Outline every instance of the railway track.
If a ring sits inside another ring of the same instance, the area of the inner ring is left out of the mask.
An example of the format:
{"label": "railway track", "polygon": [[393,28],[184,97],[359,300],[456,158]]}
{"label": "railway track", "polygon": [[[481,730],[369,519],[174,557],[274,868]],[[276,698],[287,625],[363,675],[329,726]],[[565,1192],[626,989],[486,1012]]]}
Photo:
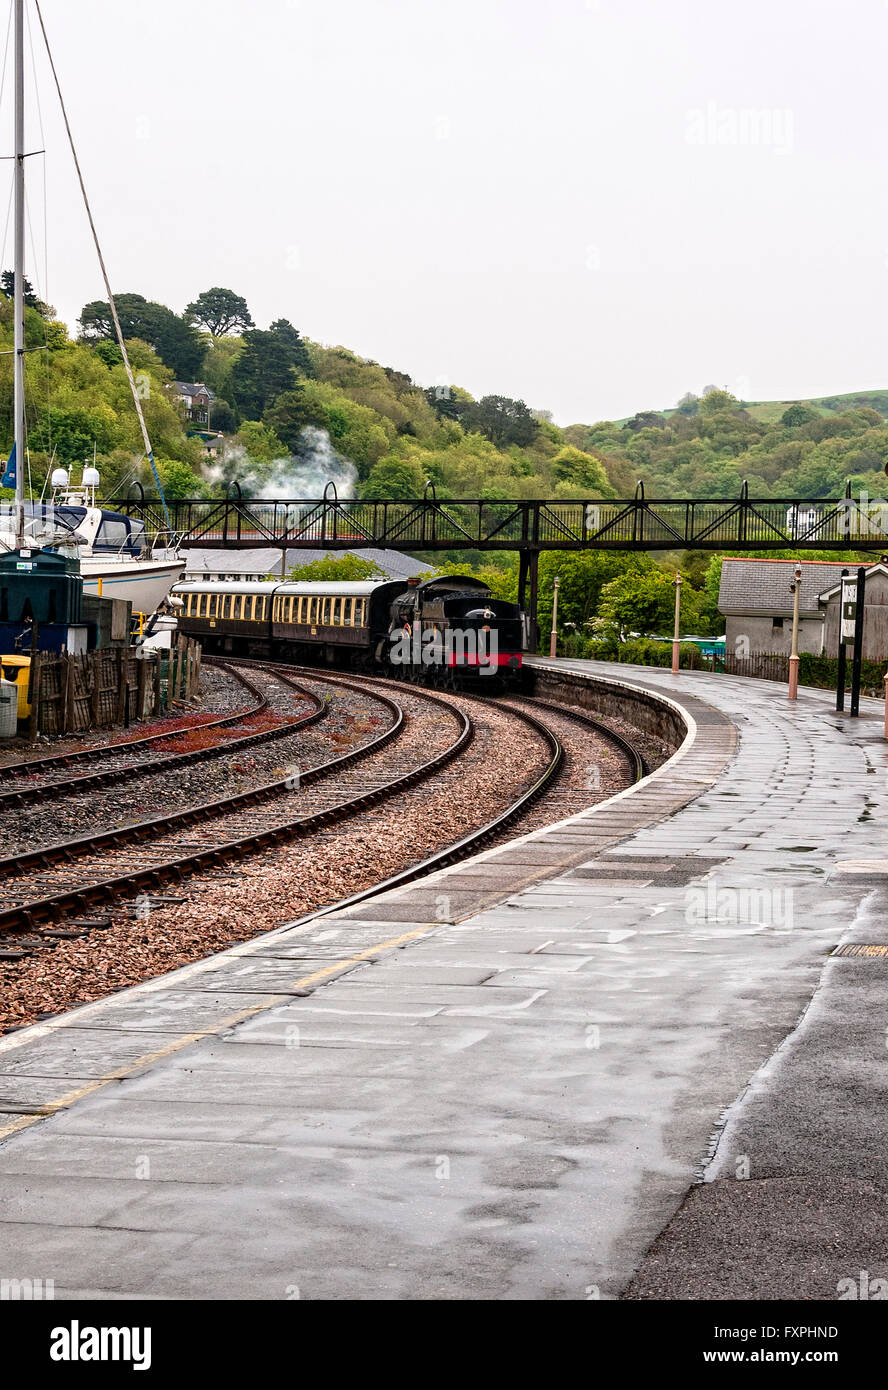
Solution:
{"label": "railway track", "polygon": [[[114,744],[0,766],[0,810],[77,793],[160,771],[183,767],[222,756],[286,736],[318,722],[328,714],[325,702],[303,687],[288,673],[276,669],[273,674],[314,707],[309,713],[282,720],[270,727],[233,736],[211,745],[178,753],[164,746],[160,752],[157,747],[207,731],[217,731],[260,718],[269,710],[268,698],[234,663],[220,661],[215,663],[239,681],[256,700],[254,705],[235,714],[185,728]],[[95,762],[113,763],[95,772],[67,775],[70,768]],[[33,783],[23,779],[42,775],[45,779]],[[6,781],[21,783],[10,788],[3,788]]]}
{"label": "railway track", "polygon": [[[414,757],[404,759],[395,777],[357,776],[355,766],[401,735],[405,722],[402,708],[386,695],[374,691],[373,697],[393,715],[390,726],[361,746],[299,773],[297,788],[290,776],[241,793],[134,824],[47,846],[0,861],[5,896],[0,914],[0,932],[59,922],[66,915],[181,882],[187,874],[236,860],[271,846],[314,833],[357,814],[436,773],[469,745],[474,735],[473,723],[442,699],[424,694],[423,698],[449,712],[458,732],[446,749],[418,763]],[[309,809],[304,789],[347,770],[350,779],[328,794],[321,788],[309,793],[312,802]],[[280,805],[297,791],[304,815],[281,815]],[[343,679],[306,673],[319,682],[358,691],[363,687]]]}
{"label": "railway track", "polygon": [[[5,880],[5,900],[0,915],[0,932],[36,932],[32,938],[11,937],[0,958],[13,959],[70,936],[79,936],[110,923],[109,916],[70,917],[75,914],[106,912],[111,905],[142,894],[153,907],[184,901],[162,894],[194,873],[221,869],[270,847],[314,835],[347,821],[446,770],[474,740],[474,722],[456,703],[422,688],[370,676],[355,681],[306,668],[237,660],[237,665],[254,666],[294,684],[297,680],[368,693],[390,710],[391,724],[368,743],[302,772],[299,778],[299,815],[281,814],[283,798],[293,793],[290,778],[145,822],[34,850],[0,863]],[[559,735],[533,712],[533,706],[589,727],[621,747],[640,777],[647,771],[643,759],[628,741],[593,717],[550,701],[528,699],[519,703],[495,701],[546,743],[548,761],[541,774],[490,821],[400,872],[345,900],[358,901],[433,872],[496,841],[533,803],[555,786],[565,761],[565,747]],[[410,700],[422,700],[446,709],[457,730],[445,749],[419,762],[401,753],[394,777],[390,769],[360,772],[359,764],[399,737],[405,728],[404,708],[391,696],[403,693]]]}

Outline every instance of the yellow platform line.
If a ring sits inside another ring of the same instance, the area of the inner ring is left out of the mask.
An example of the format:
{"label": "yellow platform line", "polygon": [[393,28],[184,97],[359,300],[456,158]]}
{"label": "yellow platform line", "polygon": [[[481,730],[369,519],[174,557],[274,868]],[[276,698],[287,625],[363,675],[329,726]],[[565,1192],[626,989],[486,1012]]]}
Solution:
{"label": "yellow platform line", "polygon": [[[225,1017],[210,1028],[181,1035],[152,1052],[144,1054],[127,1066],[90,1081],[52,1101],[47,1102],[39,1114],[21,1116],[0,1127],[0,1141],[40,1121],[107,1086],[111,1085],[205,1037],[217,1035],[255,1015],[291,999],[292,995],[288,993],[271,995]],[[359,964],[383,952],[394,950],[434,930],[437,924],[429,924],[374,945],[358,953],[338,960],[294,981],[291,990],[318,985],[350,966]]]}

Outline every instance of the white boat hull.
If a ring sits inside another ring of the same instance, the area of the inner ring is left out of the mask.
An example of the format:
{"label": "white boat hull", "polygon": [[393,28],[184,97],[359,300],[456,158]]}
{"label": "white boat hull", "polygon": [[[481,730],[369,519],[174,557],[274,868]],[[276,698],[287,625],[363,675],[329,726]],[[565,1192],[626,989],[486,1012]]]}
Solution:
{"label": "white boat hull", "polygon": [[84,584],[84,593],[109,598],[118,598],[131,601],[134,611],[151,615],[168,595],[172,586],[180,579],[185,569],[185,561],[181,559],[151,561],[131,560],[109,561],[86,557],[81,557],[81,568]]}

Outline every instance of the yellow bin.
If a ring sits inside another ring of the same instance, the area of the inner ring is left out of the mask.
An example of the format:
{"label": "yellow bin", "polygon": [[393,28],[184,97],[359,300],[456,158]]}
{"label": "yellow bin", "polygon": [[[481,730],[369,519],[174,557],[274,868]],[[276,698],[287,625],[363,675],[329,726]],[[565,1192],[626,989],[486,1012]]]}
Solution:
{"label": "yellow bin", "polygon": [[30,670],[31,660],[30,656],[12,655],[1,655],[0,662],[3,678],[16,684],[18,688],[18,701],[17,712],[19,721],[30,718],[31,709],[28,697],[29,693]]}

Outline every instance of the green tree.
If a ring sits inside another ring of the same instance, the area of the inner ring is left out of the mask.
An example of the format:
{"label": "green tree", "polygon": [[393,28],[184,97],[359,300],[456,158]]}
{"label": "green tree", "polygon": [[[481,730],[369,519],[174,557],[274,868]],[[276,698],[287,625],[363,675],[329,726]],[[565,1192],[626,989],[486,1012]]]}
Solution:
{"label": "green tree", "polygon": [[522,447],[529,444],[540,427],[524,401],[497,395],[484,396],[478,403],[467,404],[458,416],[465,429],[478,432],[498,446],[515,445]]}
{"label": "green tree", "polygon": [[[189,323],[164,305],[149,301],[139,294],[121,294],[115,298],[123,339],[139,338],[154,347],[161,359],[180,380],[197,381],[206,351],[206,343]],[[116,337],[109,303],[94,300],[82,309],[80,319],[82,341],[91,343]]]}
{"label": "green tree", "polygon": [[206,329],[214,339],[229,334],[236,329],[244,330],[253,328],[254,324],[245,299],[227,288],[214,287],[199,294],[196,300],[188,305],[185,316],[189,322]]}
{"label": "green tree", "polygon": [[[30,281],[24,276],[23,283],[23,298],[25,306],[34,309],[41,317],[52,319],[56,310],[39,299]],[[14,298],[15,288],[15,271],[7,270],[0,273],[0,289],[10,300]]]}
{"label": "green tree", "polygon": [[565,445],[550,462],[556,479],[576,484],[586,490],[588,497],[612,497],[615,493],[608,480],[605,468],[601,461],[592,455],[570,445]]}
{"label": "green tree", "polygon": [[360,495],[367,498],[413,499],[422,496],[425,480],[420,466],[411,460],[389,456],[376,463],[361,486]]}
{"label": "green tree", "polygon": [[800,403],[794,403],[781,415],[781,424],[791,428],[807,424],[820,418],[818,411]]}
{"label": "green tree", "polygon": [[601,594],[596,629],[603,631],[607,629],[616,630],[622,638],[634,631],[644,635],[663,632],[671,627],[674,615],[675,587],[673,576],[659,569],[652,568],[643,572],[628,572],[604,584]]}
{"label": "green tree", "polygon": [[251,460],[260,463],[271,463],[276,459],[285,458],[290,451],[284,443],[270,427],[260,421],[247,421],[241,422],[234,443],[243,447]]}
{"label": "green tree", "polygon": [[605,584],[626,572],[639,572],[652,569],[653,563],[647,555],[628,552],[587,550],[583,551],[546,551],[541,554],[539,565],[539,602],[540,622],[543,629],[551,616],[555,576],[559,577],[559,622],[571,622],[588,635],[599,605],[601,593]]}
{"label": "green tree", "polygon": [[268,330],[250,330],[244,333],[244,346],[231,369],[231,388],[236,405],[242,416],[252,419],[259,419],[265,410],[283,393],[293,391],[299,375],[308,375],[311,365],[307,349],[297,330],[285,320],[279,320]]}
{"label": "green tree", "polygon": [[712,415],[725,409],[736,408],[739,404],[736,397],[729,392],[715,387],[709,387],[700,402],[700,410],[703,415]]}
{"label": "green tree", "polygon": [[388,452],[396,437],[396,426],[369,407],[356,403],[344,392],[325,382],[307,379],[298,383],[295,389],[282,393],[264,413],[264,423],[274,430],[292,452],[299,452],[301,431],[307,424],[326,429],[337,451],[357,465],[361,477],[366,477],[372,466]]}
{"label": "green tree", "polygon": [[207,490],[204,481],[189,465],[178,460],[166,458],[156,458],[155,462],[166,497],[171,500],[198,497],[206,494]]}
{"label": "green tree", "polygon": [[289,580],[327,582],[343,582],[360,581],[387,578],[386,572],[375,563],[357,555],[346,555],[338,557],[330,556],[301,566],[297,565],[286,572]]}

